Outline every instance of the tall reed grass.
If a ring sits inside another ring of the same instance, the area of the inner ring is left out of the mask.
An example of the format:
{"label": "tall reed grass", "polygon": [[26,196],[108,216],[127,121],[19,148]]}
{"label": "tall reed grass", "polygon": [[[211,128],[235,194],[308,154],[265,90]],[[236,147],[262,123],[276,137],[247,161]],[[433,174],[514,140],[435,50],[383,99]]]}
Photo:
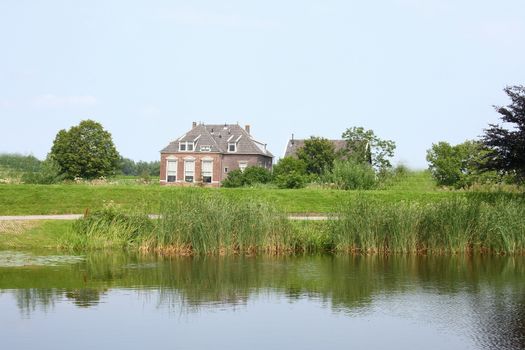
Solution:
{"label": "tall reed grass", "polygon": [[294,228],[285,215],[278,212],[267,203],[251,199],[242,200],[227,198],[217,193],[203,192],[197,189],[160,201],[160,211],[155,218],[149,218],[146,209],[140,207],[126,213],[112,206],[105,207],[88,215],[75,223],[71,232],[64,241],[62,246],[75,249],[101,249],[119,247],[135,248],[145,252],[150,251],[171,254],[185,255],[208,254],[250,254],[264,252],[276,254],[294,250]]}
{"label": "tall reed grass", "polygon": [[525,254],[525,200],[519,197],[497,196],[455,196],[445,200],[430,203],[386,202],[359,196],[342,202],[331,219],[321,223],[303,222],[292,222],[266,202],[252,199],[234,199],[223,196],[218,192],[205,192],[196,190],[161,201],[159,214],[155,219],[148,218],[147,210],[138,208],[129,213],[110,207],[90,214],[76,223],[62,246],[78,249],[130,248],[148,252],[182,255],[272,254],[336,252],[367,254],[374,253],[427,253],[431,254],[487,252],[497,254]]}
{"label": "tall reed grass", "polygon": [[124,212],[112,203],[109,203],[100,210],[90,213],[86,213],[84,218],[77,220],[73,225],[72,229],[63,236],[59,245],[73,250],[96,249],[127,248],[138,248],[143,240],[143,236],[154,229],[154,225],[144,210],[137,210],[133,212]]}
{"label": "tall reed grass", "polygon": [[157,250],[181,254],[240,253],[254,253],[262,251],[273,253],[278,253],[292,249],[292,226],[285,216],[266,203],[255,200],[232,200],[216,194],[197,192],[183,198],[174,198],[161,203],[160,215],[157,220],[155,230],[147,236],[142,245],[142,250]]}
{"label": "tall reed grass", "polygon": [[346,202],[340,208],[335,219],[329,222],[329,231],[333,236],[335,250],[365,253],[431,253],[490,252],[498,254],[511,253],[525,253],[525,202],[521,199],[511,199],[499,198],[494,201],[487,201],[480,197],[467,198],[458,196],[440,202],[424,204],[403,202],[387,203],[361,198]]}

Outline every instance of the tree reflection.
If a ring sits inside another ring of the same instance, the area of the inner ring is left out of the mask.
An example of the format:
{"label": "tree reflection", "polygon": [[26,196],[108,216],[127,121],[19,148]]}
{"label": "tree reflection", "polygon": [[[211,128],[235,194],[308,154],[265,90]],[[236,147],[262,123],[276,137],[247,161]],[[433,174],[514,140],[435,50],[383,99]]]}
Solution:
{"label": "tree reflection", "polygon": [[408,293],[447,296],[465,295],[464,313],[474,320],[472,325],[481,330],[480,346],[491,348],[525,348],[525,285],[523,281],[525,266],[523,257],[440,256],[435,257],[413,256],[368,256],[246,257],[161,258],[157,256],[138,256],[122,254],[96,254],[89,256],[82,262],[57,268],[21,269],[0,268],[0,290],[7,290],[15,295],[18,307],[26,316],[37,310],[46,312],[60,300],[68,300],[78,307],[88,308],[100,303],[101,297],[118,288],[132,288],[140,295],[155,296],[157,305],[179,312],[198,312],[203,308],[215,308],[219,305],[246,305],[251,298],[267,293],[280,295],[290,301],[315,298],[331,306],[334,311],[350,312],[369,307],[379,295],[386,297]]}

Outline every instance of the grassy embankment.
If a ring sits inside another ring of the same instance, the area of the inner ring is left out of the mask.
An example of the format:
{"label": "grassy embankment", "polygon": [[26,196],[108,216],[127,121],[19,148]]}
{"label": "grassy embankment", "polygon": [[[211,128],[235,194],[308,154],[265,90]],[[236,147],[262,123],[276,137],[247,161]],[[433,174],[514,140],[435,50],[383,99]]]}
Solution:
{"label": "grassy embankment", "polygon": [[[31,247],[36,244],[30,238],[39,238],[38,244],[76,250],[109,249],[128,249],[185,255],[204,254],[244,254],[265,253],[278,254],[312,252],[391,253],[437,253],[482,252],[519,254],[525,252],[525,202],[521,195],[509,193],[448,192],[426,189],[427,184],[420,187],[399,183],[391,185],[391,189],[378,191],[338,191],[318,189],[293,190],[259,189],[226,189],[216,190],[161,188],[157,186],[138,187],[43,186],[0,186],[3,201],[5,192],[15,191],[14,199],[18,199],[20,204],[12,209],[18,213],[37,208],[46,214],[50,212],[49,202],[35,198],[49,198],[52,203],[62,204],[58,212],[68,212],[66,208],[79,208],[71,212],[80,212],[85,208],[90,208],[90,215],[74,224],[49,222],[40,227],[30,229],[26,235],[3,234],[0,238],[0,247]],[[322,223],[294,223],[286,220],[286,212],[331,212],[335,219]],[[161,213],[161,219],[149,220],[146,213]],[[104,200],[116,202],[100,210]],[[21,196],[17,189],[28,195]]]}
{"label": "grassy embankment", "polygon": [[100,185],[96,186],[85,184],[39,185],[0,185],[0,215],[68,214],[73,213],[84,213],[86,209],[92,210],[101,209],[105,203],[112,202],[118,205],[124,210],[134,209],[138,204],[148,206],[152,213],[159,212],[161,201],[176,198],[182,198],[197,192],[208,194],[218,194],[232,200],[255,199],[271,203],[278,211],[288,213],[331,213],[342,200],[363,196],[387,202],[409,201],[414,202],[430,202],[450,197],[458,194],[453,192],[437,190],[427,172],[412,172],[401,180],[393,181],[384,190],[356,191],[345,191],[316,188],[308,188],[297,190],[286,190],[271,188],[196,189],[166,187],[162,187],[157,184],[149,185],[120,185],[124,179],[119,179],[116,185]]}

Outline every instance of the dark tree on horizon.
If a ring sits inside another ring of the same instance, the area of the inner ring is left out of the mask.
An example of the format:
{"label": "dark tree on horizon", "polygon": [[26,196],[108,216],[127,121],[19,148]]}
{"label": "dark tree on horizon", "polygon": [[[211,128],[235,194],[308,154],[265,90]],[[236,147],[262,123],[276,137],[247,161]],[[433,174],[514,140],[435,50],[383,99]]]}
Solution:
{"label": "dark tree on horizon", "polygon": [[488,129],[486,129],[482,141],[488,152],[484,160],[484,164],[481,165],[484,170],[495,170],[502,174],[514,175],[519,183],[525,181],[525,87],[521,85],[515,86],[508,86],[504,90],[511,100],[511,104],[503,107],[495,106],[495,110],[501,115],[501,119],[504,123],[515,124],[511,127],[507,127],[497,124],[490,124]]}

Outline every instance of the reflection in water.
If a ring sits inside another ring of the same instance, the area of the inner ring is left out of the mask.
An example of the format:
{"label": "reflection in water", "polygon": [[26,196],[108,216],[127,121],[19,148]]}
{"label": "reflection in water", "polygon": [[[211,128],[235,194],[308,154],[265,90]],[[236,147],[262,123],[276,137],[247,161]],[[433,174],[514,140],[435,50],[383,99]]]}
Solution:
{"label": "reflection in water", "polygon": [[94,254],[66,265],[49,267],[41,266],[0,268],[0,293],[14,295],[18,309],[28,317],[35,312],[50,312],[58,302],[70,301],[78,308],[90,308],[99,304],[102,299],[109,303],[116,302],[116,291],[130,291],[160,309],[176,313],[193,313],[242,306],[247,309],[267,298],[283,299],[290,303],[310,302],[331,307],[332,313],[350,317],[381,314],[422,323],[437,323],[441,328],[464,333],[479,348],[525,348],[525,306],[524,259],[520,257],[477,257],[449,256],[445,257],[385,256],[364,257],[344,256],[272,257],[194,258],[163,258],[155,256],[137,256],[121,254]]}

